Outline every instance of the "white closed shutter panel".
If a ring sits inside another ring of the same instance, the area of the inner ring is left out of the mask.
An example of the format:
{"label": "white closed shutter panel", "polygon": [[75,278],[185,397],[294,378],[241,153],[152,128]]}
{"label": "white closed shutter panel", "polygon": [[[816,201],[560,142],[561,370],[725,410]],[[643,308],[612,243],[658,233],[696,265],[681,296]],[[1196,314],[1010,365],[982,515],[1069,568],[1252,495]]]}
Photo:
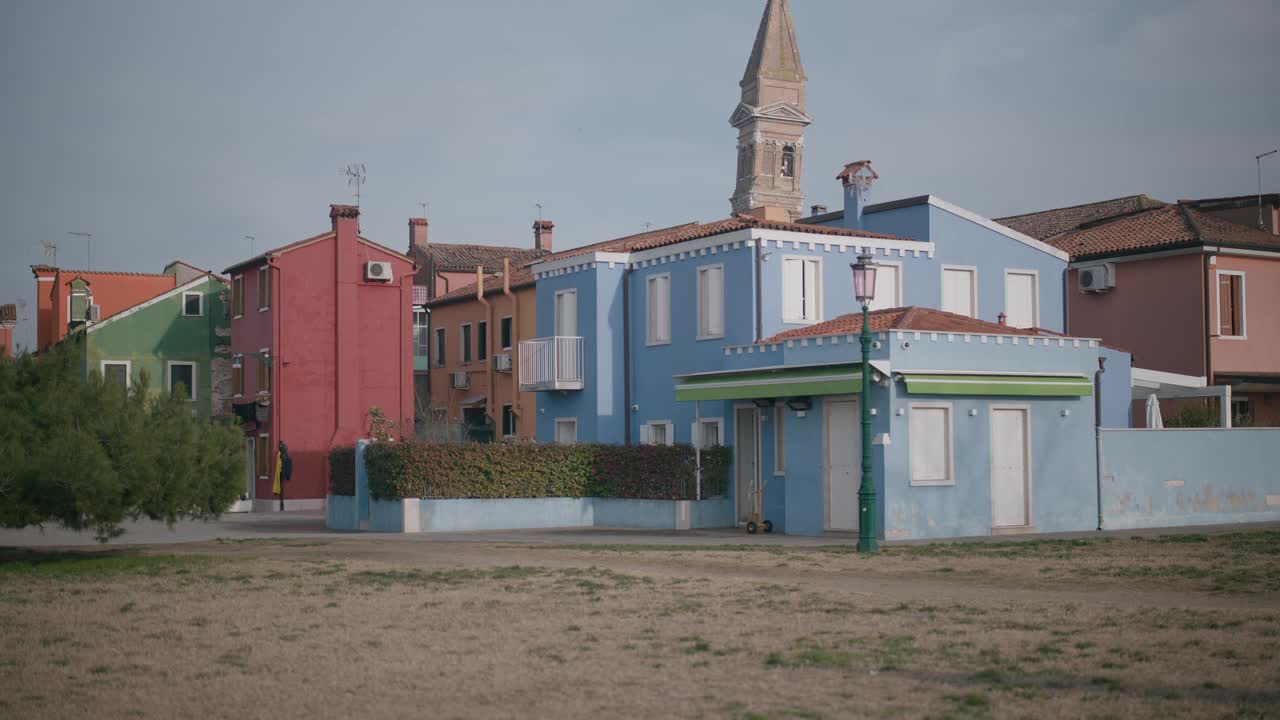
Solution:
{"label": "white closed shutter panel", "polygon": [[974,291],[974,280],[972,271],[963,269],[944,269],[942,283],[942,310],[971,317],[976,317],[973,299]]}
{"label": "white closed shutter panel", "polygon": [[920,408],[912,407],[910,411],[909,434],[910,467],[911,481],[917,483],[944,483],[949,481],[949,471],[950,439],[948,409],[939,407],[928,407]]}
{"label": "white closed shutter panel", "polygon": [[872,310],[892,308],[899,306],[898,300],[900,289],[899,265],[878,265],[876,269],[876,285],[874,298],[869,306]]}
{"label": "white closed shutter panel", "polygon": [[698,277],[698,309],[699,315],[698,336],[703,337],[718,337],[723,335],[724,327],[724,304],[723,267],[708,267],[700,270]]}
{"label": "white closed shutter panel", "polygon": [[1006,321],[1009,326],[1019,328],[1029,328],[1036,325],[1036,301],[1037,297],[1036,278],[1035,274],[1010,272],[1006,274],[1005,279]]}
{"label": "white closed shutter panel", "polygon": [[670,312],[669,275],[650,277],[648,283],[647,313],[648,343],[662,343],[670,341]]}
{"label": "white closed shutter panel", "polygon": [[803,286],[804,262],[800,259],[785,259],[783,266],[783,322],[795,322],[803,319]]}
{"label": "white closed shutter panel", "polygon": [[817,261],[807,260],[804,264],[804,311],[803,320],[810,322],[816,322],[821,320],[817,309],[819,301],[819,282],[818,271],[819,265]]}
{"label": "white closed shutter panel", "polygon": [[577,307],[575,290],[556,294],[555,335],[574,337],[578,336],[577,325]]}

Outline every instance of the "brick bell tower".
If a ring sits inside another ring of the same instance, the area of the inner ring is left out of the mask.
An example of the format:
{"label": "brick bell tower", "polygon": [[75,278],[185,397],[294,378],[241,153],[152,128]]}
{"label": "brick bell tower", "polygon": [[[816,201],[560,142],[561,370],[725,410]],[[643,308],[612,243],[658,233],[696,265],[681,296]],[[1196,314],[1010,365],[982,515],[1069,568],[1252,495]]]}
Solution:
{"label": "brick bell tower", "polygon": [[741,81],[741,100],[730,119],[730,124],[739,130],[736,188],[731,201],[733,213],[745,213],[772,220],[794,221],[803,215],[804,194],[801,188],[805,127],[814,120],[805,110],[806,77],[802,65],[788,0],[768,0],[746,70]]}

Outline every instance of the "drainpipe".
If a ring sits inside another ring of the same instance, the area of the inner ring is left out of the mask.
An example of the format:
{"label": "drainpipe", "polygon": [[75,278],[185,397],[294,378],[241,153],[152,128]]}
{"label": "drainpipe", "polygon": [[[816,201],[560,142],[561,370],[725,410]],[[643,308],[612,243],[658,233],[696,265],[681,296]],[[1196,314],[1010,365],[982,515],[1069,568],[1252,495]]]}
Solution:
{"label": "drainpipe", "polygon": [[1102,480],[1102,446],[1101,442],[1102,424],[1102,377],[1105,372],[1106,357],[1099,356],[1098,361],[1099,369],[1095,372],[1094,381],[1095,413],[1095,461],[1097,516],[1097,530],[1101,531],[1103,527]]}
{"label": "drainpipe", "polygon": [[630,279],[631,271],[629,262],[624,265],[622,280],[623,288],[623,355],[624,377],[624,442],[627,447],[632,446],[631,417],[631,396],[630,321]]}
{"label": "drainpipe", "polygon": [[[271,301],[272,333],[271,359],[272,364],[267,373],[272,376],[270,401],[272,406],[268,417],[272,419],[269,437],[269,449],[277,449],[283,434],[282,394],[283,384],[283,363],[280,351],[280,314],[283,309],[279,301],[283,295],[280,289],[281,268],[275,263],[275,256],[268,255],[266,259],[269,269]],[[279,512],[285,512],[285,484],[282,477],[279,501]],[[268,478],[274,478],[274,459],[277,454],[268,452],[268,457],[273,459],[269,465]]]}
{"label": "drainpipe", "polygon": [[763,341],[762,330],[762,246],[763,240],[756,238],[755,247],[755,325],[756,326],[755,339],[757,343]]}
{"label": "drainpipe", "polygon": [[[477,285],[476,298],[485,309],[485,336],[484,340],[486,348],[485,371],[486,382],[485,413],[490,420],[494,420],[492,409],[495,391],[492,366],[487,357],[490,347],[489,336],[493,317],[491,304],[484,298],[484,281],[483,266],[476,265],[476,281]],[[480,335],[477,331],[476,340],[476,356],[478,360],[478,348],[480,340]]]}
{"label": "drainpipe", "polygon": [[1212,361],[1211,340],[1212,336],[1211,323],[1212,319],[1210,308],[1210,259],[1214,256],[1206,252],[1203,257],[1203,274],[1202,278],[1204,330],[1205,374],[1208,385],[1215,385]]}
{"label": "drainpipe", "polygon": [[514,423],[517,429],[517,439],[521,410],[519,384],[519,368],[518,364],[519,346],[519,302],[510,288],[510,262],[509,257],[503,257],[503,295],[507,297],[512,309],[511,348],[512,352],[511,375],[512,411]]}

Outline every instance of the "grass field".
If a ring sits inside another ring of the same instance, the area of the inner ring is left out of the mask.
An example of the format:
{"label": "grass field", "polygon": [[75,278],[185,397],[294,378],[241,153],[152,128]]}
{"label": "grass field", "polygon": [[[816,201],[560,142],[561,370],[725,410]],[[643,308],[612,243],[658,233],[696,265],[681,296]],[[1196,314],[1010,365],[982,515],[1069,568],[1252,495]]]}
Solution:
{"label": "grass field", "polygon": [[578,545],[526,546],[354,539],[206,543],[166,549],[51,553],[9,550],[0,555],[0,717],[626,717],[789,718],[894,717],[1264,718],[1280,716],[1280,531],[1122,539],[895,546],[870,559],[843,547]]}

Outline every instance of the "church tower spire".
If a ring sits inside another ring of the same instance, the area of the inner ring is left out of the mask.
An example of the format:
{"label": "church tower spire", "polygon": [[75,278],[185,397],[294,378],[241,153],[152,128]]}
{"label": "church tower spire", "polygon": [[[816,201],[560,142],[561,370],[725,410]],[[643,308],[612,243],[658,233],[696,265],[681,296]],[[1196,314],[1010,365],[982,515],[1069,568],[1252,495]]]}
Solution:
{"label": "church tower spire", "polygon": [[788,0],[767,0],[750,58],[741,82],[741,100],[730,119],[730,124],[739,130],[738,147],[737,182],[731,202],[734,213],[747,213],[771,219],[794,221],[803,215],[804,196],[800,180],[803,163],[803,131],[814,120],[805,110],[806,77],[803,69]]}

